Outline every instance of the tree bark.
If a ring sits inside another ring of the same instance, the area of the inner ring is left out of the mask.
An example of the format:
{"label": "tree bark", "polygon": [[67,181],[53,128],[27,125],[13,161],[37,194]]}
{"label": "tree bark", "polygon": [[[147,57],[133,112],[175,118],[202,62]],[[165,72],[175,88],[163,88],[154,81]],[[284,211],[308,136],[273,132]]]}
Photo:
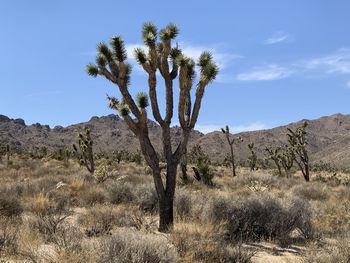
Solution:
{"label": "tree bark", "polygon": [[176,179],[177,167],[178,163],[173,161],[168,162],[166,178],[167,178],[166,183],[166,187],[165,194],[160,197],[159,200],[159,231],[162,232],[167,232],[172,228],[174,223],[173,206],[176,184]]}
{"label": "tree bark", "polygon": [[159,201],[159,231],[162,232],[167,232],[172,228],[174,223],[173,208],[173,197],[171,198],[170,196],[166,195],[161,199]]}
{"label": "tree bark", "polygon": [[232,174],[234,178],[236,175],[236,169],[234,157],[233,146],[234,145],[230,144],[231,157],[232,169]]}

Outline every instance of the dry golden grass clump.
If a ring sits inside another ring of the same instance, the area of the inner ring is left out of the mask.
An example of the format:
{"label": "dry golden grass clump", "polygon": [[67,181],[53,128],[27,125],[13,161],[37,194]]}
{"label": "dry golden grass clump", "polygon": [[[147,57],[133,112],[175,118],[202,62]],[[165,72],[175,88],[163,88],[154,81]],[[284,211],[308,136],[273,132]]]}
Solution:
{"label": "dry golden grass clump", "polygon": [[[272,254],[278,251],[283,263],[283,250],[289,251],[297,263],[301,256],[305,262],[346,262],[350,255],[348,243],[350,232],[350,191],[346,185],[333,181],[315,179],[308,183],[303,182],[298,174],[291,178],[280,178],[268,170],[251,171],[238,167],[235,179],[230,174],[230,169],[223,167],[210,167],[214,173],[213,186],[207,186],[195,180],[191,172],[189,181],[185,184],[179,180],[174,203],[175,227],[167,234],[157,232],[158,202],[152,179],[144,166],[127,163],[109,166],[109,172],[114,175],[102,180],[96,180],[76,164],[57,161],[40,161],[15,157],[11,167],[0,166],[0,258],[12,262],[88,262],[235,262],[239,263],[258,262],[263,254]],[[259,244],[267,244],[276,250],[259,250]]]}

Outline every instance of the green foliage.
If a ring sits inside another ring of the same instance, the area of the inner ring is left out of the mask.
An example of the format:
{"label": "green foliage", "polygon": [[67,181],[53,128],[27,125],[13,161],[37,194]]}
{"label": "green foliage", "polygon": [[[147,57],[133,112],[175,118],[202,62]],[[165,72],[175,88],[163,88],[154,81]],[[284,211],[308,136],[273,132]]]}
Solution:
{"label": "green foliage", "polygon": [[113,54],[115,58],[116,59],[120,62],[122,62],[126,60],[127,58],[127,52],[125,48],[124,42],[121,36],[113,36],[110,41],[110,45],[112,46],[113,50]]}
{"label": "green foliage", "polygon": [[89,75],[93,77],[97,77],[97,76],[99,72],[98,68],[94,65],[90,63],[90,64],[87,65],[86,70],[86,71],[88,74]]}
{"label": "green foliage", "polygon": [[148,22],[144,23],[142,31],[142,37],[144,44],[150,47],[154,47],[157,39],[157,27],[151,22]]}
{"label": "green foliage", "polygon": [[141,107],[139,108],[144,109],[149,106],[148,96],[147,93],[143,92],[139,92],[137,95],[136,99],[138,107]]}
{"label": "green foliage", "polygon": [[118,110],[121,116],[123,117],[127,116],[130,112],[130,110],[127,104],[121,104],[118,106]]}
{"label": "green foliage", "polygon": [[147,62],[147,57],[144,50],[141,48],[135,48],[134,52],[134,56],[137,62],[141,65]]}
{"label": "green foliage", "polygon": [[100,55],[104,56],[105,59],[109,62],[113,61],[113,54],[106,44],[102,42],[97,45],[97,51],[98,51]]}
{"label": "green foliage", "polygon": [[98,67],[103,68],[105,68],[107,64],[107,60],[106,59],[103,55],[100,54],[96,56],[96,65],[97,63]]}
{"label": "green foliage", "polygon": [[198,62],[198,66],[199,66],[204,69],[206,67],[211,63],[212,63],[212,53],[210,52],[203,52],[200,56]]}
{"label": "green foliage", "polygon": [[177,26],[175,24],[171,23],[165,28],[161,30],[160,29],[159,36],[162,41],[171,40],[169,39],[174,39],[178,34],[179,30]]}
{"label": "green foliage", "polygon": [[170,52],[170,56],[172,60],[172,61],[176,61],[178,58],[179,57],[183,54],[182,53],[181,49],[177,46],[173,48],[172,48]]}

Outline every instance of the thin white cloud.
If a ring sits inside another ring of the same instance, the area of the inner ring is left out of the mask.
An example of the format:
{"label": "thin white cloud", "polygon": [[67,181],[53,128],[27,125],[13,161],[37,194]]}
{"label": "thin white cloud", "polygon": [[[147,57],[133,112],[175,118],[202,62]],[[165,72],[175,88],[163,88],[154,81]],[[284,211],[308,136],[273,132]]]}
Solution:
{"label": "thin white cloud", "polygon": [[193,58],[196,62],[203,51],[208,51],[212,53],[214,59],[218,64],[221,70],[226,68],[233,60],[243,58],[242,56],[237,54],[233,54],[226,52],[220,51],[218,48],[209,46],[204,46],[188,45],[185,43],[179,43],[180,47],[182,47],[182,50],[184,54],[188,56]]}
{"label": "thin white cloud", "polygon": [[342,48],[330,54],[323,56],[309,59],[302,62],[301,61],[301,65],[305,67],[305,70],[315,70],[322,71],[328,74],[337,73],[350,74],[350,49],[348,48]]}
{"label": "thin white cloud", "polygon": [[268,45],[275,44],[279,43],[286,42],[291,39],[290,35],[282,31],[278,31],[274,33],[274,34],[264,41],[264,44]]}
{"label": "thin white cloud", "polygon": [[291,69],[277,65],[273,64],[271,64],[264,67],[258,67],[254,68],[250,71],[242,73],[239,73],[236,77],[237,80],[242,81],[263,81],[274,80],[283,79],[288,77],[294,72]]}
{"label": "thin white cloud", "polygon": [[[230,132],[234,134],[237,133],[247,131],[254,131],[258,130],[267,129],[268,127],[264,124],[260,122],[257,122],[246,125],[230,126]],[[219,125],[215,124],[199,124],[195,126],[195,129],[200,131],[205,134],[215,131],[220,131],[221,129],[222,128],[226,126],[226,124]]]}

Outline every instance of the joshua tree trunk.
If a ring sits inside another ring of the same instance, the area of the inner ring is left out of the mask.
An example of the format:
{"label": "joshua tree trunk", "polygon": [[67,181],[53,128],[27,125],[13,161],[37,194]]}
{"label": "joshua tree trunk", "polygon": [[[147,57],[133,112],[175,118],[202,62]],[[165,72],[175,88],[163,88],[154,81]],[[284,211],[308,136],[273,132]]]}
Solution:
{"label": "joshua tree trunk", "polygon": [[233,145],[231,143],[230,148],[231,155],[232,171],[232,176],[235,177],[236,175],[236,169],[234,155],[233,149]]}
{"label": "joshua tree trunk", "polygon": [[187,150],[186,148],[182,156],[181,157],[180,164],[181,172],[181,176],[182,182],[186,184],[188,182],[187,167]]}
{"label": "joshua tree trunk", "polygon": [[309,182],[310,181],[309,168],[308,162],[305,162],[304,164],[297,161],[297,163],[301,171],[306,182]]}
{"label": "joshua tree trunk", "polygon": [[[171,41],[179,34],[176,25],[170,24],[158,32],[154,24],[145,22],[142,32],[143,43],[149,48],[147,54],[142,48],[135,48],[134,54],[137,61],[148,75],[148,93],[142,92],[138,94],[135,102],[128,89],[131,70],[130,64],[126,63],[127,55],[123,40],[119,35],[111,38],[111,48],[104,43],[100,43],[97,48],[99,53],[96,58],[97,65],[90,64],[86,67],[88,74],[94,77],[101,75],[118,86],[122,99],[120,103],[115,97],[108,97],[110,107],[118,110],[120,114],[131,130],[139,139],[141,150],[147,164],[152,169],[154,182],[159,200],[159,230],[163,232],[168,231],[173,224],[173,202],[175,191],[177,167],[183,154],[186,150],[189,136],[197,121],[205,88],[208,84],[214,80],[218,72],[218,67],[212,60],[212,55],[208,52],[202,53],[197,64],[200,68],[199,81],[196,86],[195,103],[191,108],[191,89],[194,81],[195,69],[195,61],[183,55],[178,46],[172,48]],[[162,130],[162,140],[163,152],[167,165],[166,177],[164,183],[161,177],[159,163],[159,158],[149,138],[148,131],[148,118],[146,109],[149,105],[149,98],[154,119],[160,126]],[[178,77],[180,90],[178,108],[178,116],[180,125],[182,129],[182,139],[173,152],[171,141],[170,127],[174,109],[173,82]],[[165,114],[163,118],[160,112],[157,96],[157,70],[164,81],[165,93]],[[160,41],[156,40],[159,35]]]}

